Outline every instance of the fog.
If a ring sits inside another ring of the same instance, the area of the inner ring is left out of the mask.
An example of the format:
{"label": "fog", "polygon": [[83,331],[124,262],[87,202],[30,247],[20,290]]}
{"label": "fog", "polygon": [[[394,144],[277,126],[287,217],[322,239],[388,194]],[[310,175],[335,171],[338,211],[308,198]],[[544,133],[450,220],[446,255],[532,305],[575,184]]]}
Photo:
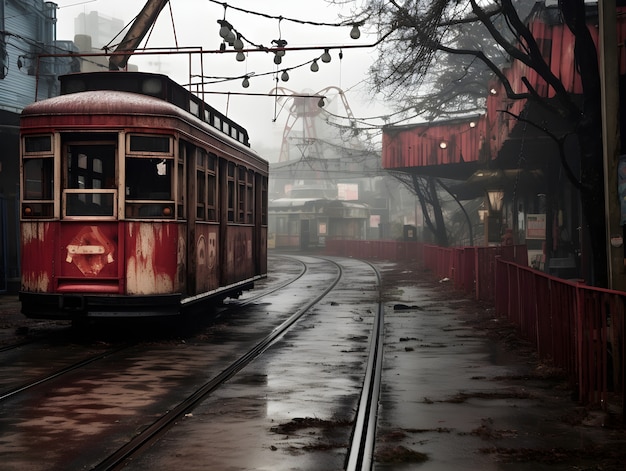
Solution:
{"label": "fog", "polygon": [[[154,27],[142,44],[149,48],[200,48],[211,51],[219,51],[221,42],[218,20],[225,19],[250,42],[273,48],[272,40],[285,39],[289,48],[346,46],[339,59],[339,49],[330,49],[331,63],[318,62],[320,71],[313,73],[307,63],[322,55],[323,50],[288,51],[279,66],[274,64],[274,55],[266,52],[247,52],[245,61],[238,63],[233,52],[204,54],[201,62],[198,54],[134,55],[129,63],[138,66],[140,70],[165,73],[180,84],[199,83],[201,74],[205,76],[206,101],[248,129],[253,147],[270,161],[277,161],[286,123],[294,126],[294,119],[288,111],[294,100],[269,96],[278,85],[285,94],[314,94],[329,88],[325,109],[340,116],[351,114],[357,118],[379,117],[389,112],[381,101],[373,96],[366,82],[368,69],[376,54],[372,47],[355,48],[354,46],[372,44],[377,39],[362,30],[359,40],[351,39],[349,26],[336,27],[302,24],[308,22],[338,24],[350,14],[348,9],[328,4],[325,0],[298,2],[291,0],[273,0],[269,2],[238,0],[228,4],[236,8],[261,13],[265,16],[239,11],[208,0],[171,0],[161,13]],[[120,19],[125,26],[141,11],[145,0],[57,0],[57,40],[74,40],[76,18],[96,10],[100,16]],[[343,90],[349,110],[338,96],[335,87]],[[281,72],[289,68],[289,81],[280,80]],[[108,39],[112,48],[124,36]],[[249,88],[243,88],[242,82],[245,75],[249,76]],[[367,123],[381,125],[383,120],[371,120]],[[94,42],[93,47],[103,46]]]}

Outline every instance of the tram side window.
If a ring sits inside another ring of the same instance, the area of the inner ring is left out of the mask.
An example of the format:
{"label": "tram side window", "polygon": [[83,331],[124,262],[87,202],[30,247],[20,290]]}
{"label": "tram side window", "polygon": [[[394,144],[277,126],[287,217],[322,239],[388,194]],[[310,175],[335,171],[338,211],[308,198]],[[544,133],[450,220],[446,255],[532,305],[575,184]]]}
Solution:
{"label": "tram side window", "polygon": [[23,217],[52,217],[54,212],[54,165],[52,135],[37,135],[33,136],[24,136],[22,143],[22,200],[21,212]]}
{"label": "tram side window", "polygon": [[171,218],[175,217],[174,195],[175,181],[174,177],[175,169],[174,152],[173,147],[174,141],[171,135],[129,134],[127,138],[125,168],[125,181],[126,217],[135,218]]}
{"label": "tram side window", "polygon": [[262,180],[262,187],[261,191],[262,195],[261,196],[262,200],[261,205],[262,203],[262,216],[261,225],[268,225],[268,214],[267,210],[268,206],[268,178],[264,176]]}
{"label": "tram side window", "polygon": [[217,187],[216,168],[217,156],[209,153],[207,163],[207,201],[208,221],[217,221]]}
{"label": "tram side window", "polygon": [[206,152],[199,150],[196,156],[196,208],[197,206],[196,215],[197,220],[206,220],[206,169],[205,165],[206,159]]}
{"label": "tram side window", "polygon": [[246,224],[253,224],[254,200],[254,171],[250,170],[247,172],[246,193]]}
{"label": "tram side window", "polygon": [[54,160],[51,156],[44,158],[25,158],[23,162],[23,198],[25,202],[23,205],[23,215],[29,217],[53,217],[53,174],[54,176],[53,167]]}
{"label": "tram side window", "polygon": [[228,222],[235,222],[235,202],[236,198],[235,185],[235,164],[231,162],[228,163],[227,178],[227,188]]}
{"label": "tram side window", "polygon": [[237,221],[240,223],[245,223],[246,208],[246,204],[247,200],[246,195],[246,179],[247,173],[245,167],[239,167],[238,178],[238,206],[239,208]]}

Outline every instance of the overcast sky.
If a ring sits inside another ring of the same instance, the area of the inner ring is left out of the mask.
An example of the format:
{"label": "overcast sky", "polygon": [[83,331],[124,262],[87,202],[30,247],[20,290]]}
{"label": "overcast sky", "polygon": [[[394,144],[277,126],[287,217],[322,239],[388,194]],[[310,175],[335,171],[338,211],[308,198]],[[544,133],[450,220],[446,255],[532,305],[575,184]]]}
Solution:
{"label": "overcast sky", "polygon": [[[224,18],[253,43],[271,47],[273,40],[281,38],[288,42],[287,47],[368,45],[376,40],[363,34],[357,41],[350,38],[350,27],[334,27],[314,26],[286,20],[288,18],[319,23],[341,23],[340,11],[346,16],[349,12],[330,5],[324,0],[295,1],[291,0],[233,0],[226,3],[231,6],[275,17],[284,17],[282,21],[235,10],[207,0],[171,0],[171,14],[168,6],[162,11],[147,44],[148,47],[201,47],[205,50],[218,50],[221,42],[217,20]],[[257,52],[248,54],[245,62],[237,62],[234,54],[205,54],[203,61],[204,75],[214,77],[235,77],[253,73],[249,88],[243,88],[239,79],[205,86],[205,90],[233,93],[208,95],[205,100],[248,129],[253,147],[271,154],[279,149],[289,112],[271,97],[239,96],[234,93],[269,94],[277,84],[276,77],[271,72],[297,66],[320,56],[324,51],[288,51],[279,67],[275,65],[272,54]],[[377,116],[387,113],[383,103],[372,97],[364,81],[375,52],[371,48],[343,49],[343,60],[338,59],[339,50],[331,50],[331,63],[319,63],[319,72],[310,72],[309,65],[288,71],[290,78],[287,82],[280,80],[277,85],[295,93],[316,93],[328,87],[338,87],[343,90],[354,116],[358,118]],[[132,20],[145,4],[144,0],[57,0],[57,39],[74,39],[74,19],[81,13],[98,11],[101,15],[120,19],[126,24]],[[188,55],[164,56],[134,56],[130,62],[139,65],[141,70],[165,73],[181,84],[189,83],[189,74],[201,74],[198,56],[192,59],[191,73]],[[340,100],[334,99],[330,109],[341,116],[347,114]],[[264,155],[269,160],[274,161],[278,156]],[[332,90],[328,95],[331,99],[337,96]]]}

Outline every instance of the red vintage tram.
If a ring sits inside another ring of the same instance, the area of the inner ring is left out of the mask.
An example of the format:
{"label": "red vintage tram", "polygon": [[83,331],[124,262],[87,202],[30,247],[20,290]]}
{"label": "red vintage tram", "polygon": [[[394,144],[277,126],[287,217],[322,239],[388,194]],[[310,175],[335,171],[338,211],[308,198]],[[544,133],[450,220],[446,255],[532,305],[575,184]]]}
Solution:
{"label": "red vintage tram", "polygon": [[19,294],[23,312],[27,317],[77,320],[88,317],[128,317],[178,314],[203,302],[238,296],[267,273],[267,209],[268,163],[249,148],[247,131],[165,76],[138,72],[94,72],[61,76],[61,96],[33,103],[24,109],[21,118],[21,266],[22,286]]}

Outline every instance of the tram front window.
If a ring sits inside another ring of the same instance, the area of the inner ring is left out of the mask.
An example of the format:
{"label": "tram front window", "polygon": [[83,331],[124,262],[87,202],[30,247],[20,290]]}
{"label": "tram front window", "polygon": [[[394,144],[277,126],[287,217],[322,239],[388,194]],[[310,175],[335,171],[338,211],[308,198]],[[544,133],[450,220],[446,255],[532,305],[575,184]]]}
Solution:
{"label": "tram front window", "polygon": [[67,146],[67,176],[64,202],[66,216],[115,216],[115,144],[73,144]]}
{"label": "tram front window", "polygon": [[170,218],[174,217],[172,189],[173,159],[169,158],[127,157],[126,164],[126,209],[128,217],[149,218]]}

